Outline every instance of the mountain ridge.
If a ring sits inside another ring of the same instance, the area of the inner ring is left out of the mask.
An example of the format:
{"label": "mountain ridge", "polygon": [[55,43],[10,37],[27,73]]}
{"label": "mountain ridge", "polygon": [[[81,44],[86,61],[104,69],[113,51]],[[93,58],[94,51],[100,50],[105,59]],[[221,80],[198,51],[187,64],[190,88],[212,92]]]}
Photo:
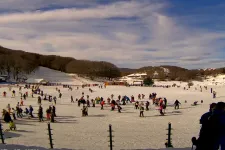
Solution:
{"label": "mountain ridge", "polygon": [[8,75],[13,74],[13,79],[19,78],[19,77],[22,73],[26,74],[30,74],[32,72],[37,68],[40,66],[55,70],[62,71],[60,72],[73,73],[80,74],[92,76],[101,77],[113,78],[121,76],[120,71],[117,66],[111,63],[103,61],[78,60],[74,58],[70,57],[63,57],[55,55],[42,55],[37,53],[33,53],[27,52],[20,50],[14,50],[10,49],[0,46],[0,74],[6,74]]}
{"label": "mountain ridge", "polygon": [[93,77],[98,77],[115,78],[123,76],[134,73],[142,72],[146,72],[148,76],[162,80],[177,80],[181,81],[194,80],[199,79],[199,77],[203,77],[208,75],[225,74],[225,68],[209,69],[191,69],[191,70],[184,68],[176,66],[163,65],[159,66],[145,66],[137,69],[125,68],[119,68],[115,65],[109,62],[101,61],[79,60],[72,57],[63,57],[55,55],[44,55],[36,53],[27,52],[20,50],[14,50],[10,49],[0,46],[0,74],[8,74],[12,73],[15,80],[22,73],[28,74],[40,66],[45,67],[63,72],[80,74]]}

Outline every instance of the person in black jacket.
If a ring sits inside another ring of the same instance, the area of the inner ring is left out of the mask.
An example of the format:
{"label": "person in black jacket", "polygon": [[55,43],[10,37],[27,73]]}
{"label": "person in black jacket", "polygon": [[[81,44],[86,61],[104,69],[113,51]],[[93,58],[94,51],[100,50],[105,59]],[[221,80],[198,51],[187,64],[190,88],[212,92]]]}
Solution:
{"label": "person in black jacket", "polygon": [[2,114],[3,112],[3,117],[4,117],[3,119],[6,123],[10,123],[8,122],[12,121],[11,117],[9,113],[10,112],[7,112],[4,108],[3,110]]}
{"label": "person in black jacket", "polygon": [[174,104],[175,106],[174,107],[175,109],[179,109],[179,107],[181,103],[177,100],[176,100]]}
{"label": "person in black jacket", "polygon": [[220,104],[214,104],[214,103],[210,105],[210,111],[202,115],[201,119],[200,120],[200,124],[202,124],[199,135],[199,137],[197,140],[194,136],[192,139],[192,143],[196,146],[196,150],[218,150],[219,148],[219,144],[220,132],[220,113],[216,113],[219,112],[220,112]]}
{"label": "person in black jacket", "polygon": [[39,120],[40,122],[43,121],[43,108],[40,106],[39,105],[38,114]]}

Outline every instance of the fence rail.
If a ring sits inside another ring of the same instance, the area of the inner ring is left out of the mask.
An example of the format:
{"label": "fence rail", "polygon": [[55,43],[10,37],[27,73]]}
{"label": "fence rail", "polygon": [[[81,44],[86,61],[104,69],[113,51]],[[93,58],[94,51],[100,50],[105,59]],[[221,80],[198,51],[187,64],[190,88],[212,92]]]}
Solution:
{"label": "fence rail", "polygon": [[[168,123],[168,128],[165,130],[168,130],[166,140],[167,140],[165,144],[165,147],[168,148],[173,148],[171,134],[172,136],[172,131],[171,133],[172,129],[173,131],[171,123]],[[114,136],[113,134],[114,132],[112,128],[112,126],[110,123],[109,126],[108,131],[107,129],[108,134],[109,142],[108,140],[109,146],[108,144],[109,150],[113,150],[114,145],[115,147],[114,139],[113,141]],[[50,147],[48,148],[52,149],[54,148],[53,139],[53,132],[52,134],[53,129],[51,127],[51,123],[47,123],[47,132],[49,144]],[[2,126],[1,121],[0,123],[0,135],[1,143],[4,144],[5,144],[4,132]],[[106,147],[105,149],[107,149]]]}

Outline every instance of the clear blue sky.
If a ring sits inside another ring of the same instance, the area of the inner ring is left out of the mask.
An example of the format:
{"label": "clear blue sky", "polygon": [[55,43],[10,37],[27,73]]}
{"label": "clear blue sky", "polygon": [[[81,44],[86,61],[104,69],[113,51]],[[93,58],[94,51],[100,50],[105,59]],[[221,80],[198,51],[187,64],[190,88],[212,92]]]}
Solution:
{"label": "clear blue sky", "polygon": [[51,55],[52,54],[73,57],[77,59],[102,60],[111,62],[120,67],[125,67],[136,68],[144,66],[173,65],[189,68],[225,67],[225,1],[221,0],[9,0],[0,0],[0,45],[10,48]]}

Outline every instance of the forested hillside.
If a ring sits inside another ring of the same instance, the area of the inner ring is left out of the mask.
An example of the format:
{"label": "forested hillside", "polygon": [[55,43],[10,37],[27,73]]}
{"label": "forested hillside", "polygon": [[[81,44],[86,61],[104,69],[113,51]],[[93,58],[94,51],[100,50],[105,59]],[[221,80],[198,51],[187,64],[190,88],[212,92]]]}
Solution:
{"label": "forested hillside", "polygon": [[198,70],[190,70],[183,68],[175,66],[157,66],[155,67],[151,66],[139,68],[140,69],[118,68],[113,64],[108,62],[100,61],[78,60],[71,57],[64,57],[52,55],[44,55],[17,50],[13,50],[5,48],[0,46],[0,74],[4,74],[9,75],[16,80],[20,77],[25,74],[29,74],[33,71],[40,66],[46,67],[52,69],[68,73],[74,73],[86,76],[97,77],[101,77],[114,78],[119,77],[122,75],[127,75],[132,73],[141,72],[146,72],[150,78],[156,78],[162,80],[168,79],[169,80],[175,80],[184,81],[193,80],[197,80],[205,76],[210,75],[225,74],[225,68],[212,69],[202,70],[204,69]]}
{"label": "forested hillside", "polygon": [[13,50],[5,48],[0,46],[0,74],[12,75],[14,79],[18,79],[20,75],[24,74],[28,74],[30,73],[40,66],[46,67],[52,69],[68,73],[74,73],[91,76],[104,77],[110,78],[119,77],[121,74],[119,69],[114,65],[110,63],[102,61],[77,60],[71,57],[64,57],[52,55],[44,55],[17,50]]}
{"label": "forested hillside", "polygon": [[210,75],[214,76],[215,75],[221,74],[225,74],[225,68],[209,69],[197,69],[189,70],[181,67],[173,66],[146,66],[148,67],[143,67],[138,69],[120,68],[122,75],[126,75],[134,73],[139,73],[146,72],[149,77],[161,80],[173,80],[182,81],[197,80],[201,80],[205,77]]}

